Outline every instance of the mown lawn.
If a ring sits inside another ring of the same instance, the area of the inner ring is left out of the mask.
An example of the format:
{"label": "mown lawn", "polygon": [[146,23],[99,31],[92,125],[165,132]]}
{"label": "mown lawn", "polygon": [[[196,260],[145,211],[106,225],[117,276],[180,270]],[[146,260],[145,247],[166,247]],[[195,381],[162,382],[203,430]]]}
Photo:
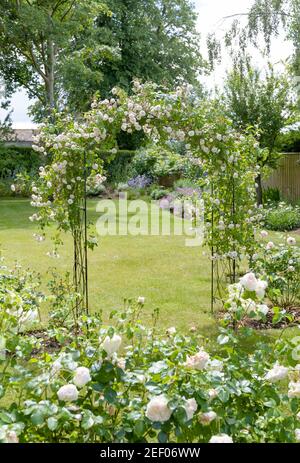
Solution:
{"label": "mown lawn", "polygon": [[[146,297],[146,317],[150,318],[152,309],[160,308],[161,322],[164,327],[173,325],[180,329],[187,330],[191,325],[195,325],[207,336],[216,331],[216,323],[210,312],[210,263],[207,255],[203,254],[203,247],[185,247],[185,237],[172,234],[168,236],[107,236],[101,238],[98,248],[89,254],[89,273],[90,295],[92,310],[102,309],[106,313],[123,305],[124,298],[136,298],[141,295]],[[45,254],[53,247],[50,239],[38,244],[33,238],[33,233],[38,232],[36,225],[30,222],[28,218],[34,211],[27,199],[0,199],[0,246],[7,263],[11,264],[15,261],[41,274],[45,285],[48,278],[47,272],[51,266],[56,267],[59,272],[65,272],[72,269],[72,241],[69,235],[64,236],[64,245],[60,250],[60,259],[51,259]],[[99,215],[96,211],[97,200],[89,200],[88,205],[90,221],[95,224]],[[272,234],[272,239],[278,239],[280,234]],[[125,220],[121,215],[118,220]],[[46,321],[46,311],[44,315]]]}

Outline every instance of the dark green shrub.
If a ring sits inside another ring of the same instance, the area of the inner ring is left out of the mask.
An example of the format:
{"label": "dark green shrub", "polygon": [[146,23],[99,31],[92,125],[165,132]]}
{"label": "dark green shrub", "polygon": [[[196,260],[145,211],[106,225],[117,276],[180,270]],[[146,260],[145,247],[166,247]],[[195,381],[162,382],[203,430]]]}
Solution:
{"label": "dark green shrub", "polygon": [[104,162],[104,168],[105,174],[107,178],[107,183],[112,184],[116,184],[126,182],[130,176],[130,165],[133,158],[135,154],[135,151],[127,150],[119,150],[116,154],[106,151],[101,152],[100,157]]}
{"label": "dark green shrub", "polygon": [[42,162],[41,156],[30,147],[26,147],[8,146],[0,145],[0,179],[13,179],[17,174],[27,172],[25,173],[30,173],[37,172],[39,167]]}
{"label": "dark green shrub", "polygon": [[277,141],[277,150],[287,153],[300,153],[300,131],[299,129],[295,129],[285,133],[280,134]]}
{"label": "dark green shrub", "polygon": [[282,202],[278,204],[265,210],[265,225],[267,229],[278,231],[287,231],[296,229],[300,227],[300,207],[296,206],[294,207]]}
{"label": "dark green shrub", "polygon": [[278,188],[273,188],[269,187],[263,190],[263,202],[264,204],[269,202],[270,203],[277,203],[281,201],[281,194]]}

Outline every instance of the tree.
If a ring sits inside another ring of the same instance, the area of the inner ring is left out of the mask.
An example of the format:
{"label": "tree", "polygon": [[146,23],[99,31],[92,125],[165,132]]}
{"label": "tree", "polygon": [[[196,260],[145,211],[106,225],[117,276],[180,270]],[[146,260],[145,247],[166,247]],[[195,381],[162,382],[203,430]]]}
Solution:
{"label": "tree", "polygon": [[[285,38],[291,41],[294,47],[294,52],[292,58],[293,71],[295,76],[300,76],[300,4],[299,0],[253,0],[253,3],[249,11],[233,14],[222,19],[229,20],[233,19],[230,29],[225,33],[225,45],[231,49],[238,49],[244,51],[249,44],[260,47],[263,40],[267,53],[271,49],[272,38],[278,36],[283,30],[285,33]],[[216,38],[215,34],[210,34],[208,38],[208,46],[210,53],[211,63],[220,56],[221,48],[220,43]],[[243,17],[246,21],[241,23]]]}
{"label": "tree", "polygon": [[[276,167],[279,156],[275,148],[277,140],[282,128],[291,122],[294,107],[291,95],[291,83],[285,74],[276,74],[270,64],[264,78],[261,72],[252,66],[249,57],[245,56],[236,61],[232,71],[228,73],[226,79],[224,93],[226,109],[236,128],[245,130],[251,127],[258,129],[260,146],[262,149],[257,161],[261,168],[267,166],[272,168]],[[262,195],[261,174],[257,179],[257,189],[258,203],[262,205]]]}
{"label": "tree", "polygon": [[129,91],[133,78],[137,78],[171,86],[185,82],[198,85],[197,76],[204,65],[199,49],[199,41],[200,37],[196,30],[196,23],[197,15],[190,0],[122,0],[107,0],[107,5],[113,13],[111,17],[102,15],[98,20],[98,25],[102,32],[101,36],[106,38],[106,44],[112,44],[119,49],[121,58],[118,62],[106,62],[103,67],[104,79],[101,86],[103,95],[116,84]]}
{"label": "tree", "polygon": [[[12,129],[11,111],[9,111],[6,115],[2,121],[0,118],[0,146],[2,142],[3,142],[11,139],[13,134]],[[4,110],[8,109],[10,103],[9,99],[6,98],[6,94],[5,87],[1,81],[0,82],[0,108]]]}
{"label": "tree", "polygon": [[[58,99],[64,97],[66,93],[63,87],[63,77],[70,68],[70,61],[73,61],[79,81],[88,69],[87,59],[85,55],[89,54],[89,59],[94,59],[91,52],[95,27],[95,18],[101,13],[109,14],[107,7],[98,0],[88,1],[76,0],[0,0],[0,73],[6,84],[7,91],[12,93],[16,87],[22,86],[26,88],[30,97],[38,100],[43,112],[46,108],[48,113],[54,108],[58,107]],[[88,49],[82,38],[83,34],[88,38]],[[96,47],[99,61],[102,49]],[[101,76],[96,74],[92,77],[98,82]],[[106,59],[108,55],[108,47],[105,45]],[[77,48],[74,44],[78,44]]]}

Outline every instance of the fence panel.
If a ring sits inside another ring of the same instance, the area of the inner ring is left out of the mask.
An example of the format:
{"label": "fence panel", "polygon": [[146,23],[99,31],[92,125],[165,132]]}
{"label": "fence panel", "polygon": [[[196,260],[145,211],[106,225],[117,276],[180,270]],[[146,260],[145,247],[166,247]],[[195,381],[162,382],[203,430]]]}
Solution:
{"label": "fence panel", "polygon": [[282,159],[280,161],[279,167],[273,171],[269,177],[263,179],[263,188],[278,188],[283,198],[292,201],[296,201],[300,199],[300,153],[283,153]]}

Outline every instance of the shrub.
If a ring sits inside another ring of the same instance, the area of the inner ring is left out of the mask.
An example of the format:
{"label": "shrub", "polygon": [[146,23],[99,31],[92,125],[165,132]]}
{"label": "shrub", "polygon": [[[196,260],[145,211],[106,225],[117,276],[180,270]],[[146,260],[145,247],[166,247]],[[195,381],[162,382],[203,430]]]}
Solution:
{"label": "shrub", "polygon": [[152,200],[158,200],[162,198],[168,194],[169,192],[169,190],[159,187],[157,187],[152,190],[150,195]]}
{"label": "shrub", "polygon": [[19,173],[25,173],[37,172],[39,167],[41,164],[41,156],[29,147],[12,147],[0,146],[0,178],[4,179],[7,178],[13,178]]}
{"label": "shrub", "polygon": [[272,206],[265,210],[265,215],[264,219],[266,228],[271,230],[280,231],[287,231],[295,229],[300,227],[300,207],[298,206],[287,205],[286,203],[282,202],[277,205]]}
{"label": "shrub", "polygon": [[268,187],[268,188],[263,190],[263,203],[277,203],[281,201],[281,194],[278,188],[274,188]]}
{"label": "shrub", "polygon": [[134,157],[131,166],[131,168],[133,175],[145,175],[151,177],[156,180],[164,176],[171,176],[182,175],[184,171],[185,158],[176,152],[159,147],[153,144],[152,146],[139,150]]}
{"label": "shrub", "polygon": [[[292,237],[288,237],[285,244],[276,245],[272,242],[264,243],[261,246],[261,251],[253,265],[254,269],[261,275],[268,280],[268,286],[267,293],[268,297],[273,304],[281,307],[290,308],[300,302],[300,250]],[[267,233],[263,232],[264,236]]]}
{"label": "shrub", "polygon": [[282,152],[287,152],[285,153],[291,152],[300,153],[300,138],[299,129],[295,129],[284,133],[281,133],[277,141],[277,150],[279,150]]}
{"label": "shrub", "polygon": [[[104,324],[100,315],[79,317],[73,326],[59,326],[56,321],[51,329],[45,331],[43,337],[36,337],[29,333],[19,336],[14,329],[16,312],[11,313],[11,305],[37,300],[21,274],[19,281],[13,274],[13,284],[10,278],[2,278],[1,294],[2,314],[1,322],[2,348],[0,359],[1,377],[0,395],[3,399],[0,409],[0,441],[5,442],[190,442],[217,442],[226,435],[227,442],[293,442],[298,441],[300,377],[297,361],[298,338],[291,342],[284,338],[269,344],[258,343],[251,349],[242,349],[250,330],[241,330],[235,335],[231,329],[221,328],[216,345],[209,346],[208,341],[195,334],[188,336],[177,334],[173,326],[162,334],[156,311],[153,317],[153,326],[146,328],[142,323],[144,298],[126,303],[123,310],[111,312],[109,325]],[[58,313],[59,303],[66,305],[55,283],[55,312]]]}
{"label": "shrub", "polygon": [[107,183],[112,184],[125,183],[131,174],[131,163],[133,158],[135,154],[135,151],[127,150],[118,150],[113,156],[111,152],[101,152],[100,158],[104,160],[104,171],[107,178]]}

